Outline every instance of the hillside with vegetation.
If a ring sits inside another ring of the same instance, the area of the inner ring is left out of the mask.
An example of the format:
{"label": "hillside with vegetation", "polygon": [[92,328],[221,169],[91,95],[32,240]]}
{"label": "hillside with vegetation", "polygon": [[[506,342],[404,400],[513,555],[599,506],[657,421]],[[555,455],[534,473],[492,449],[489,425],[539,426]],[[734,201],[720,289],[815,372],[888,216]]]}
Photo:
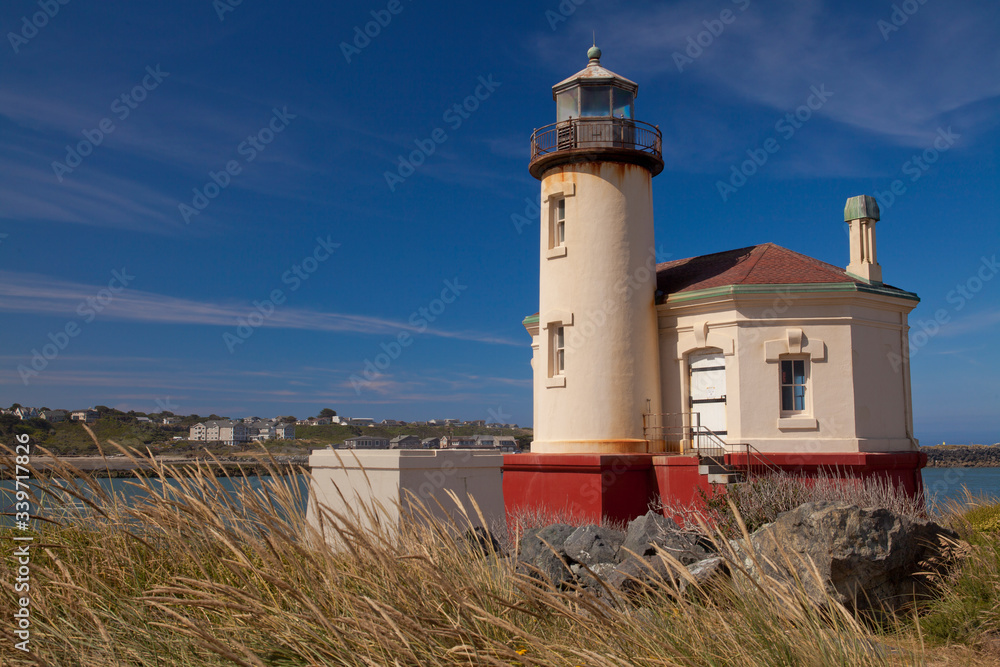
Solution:
{"label": "hillside with vegetation", "polygon": [[[121,445],[142,450],[149,449],[154,455],[204,452],[206,448],[219,455],[249,450],[259,451],[262,444],[274,454],[306,454],[309,450],[343,442],[347,438],[363,435],[391,438],[401,435],[414,435],[423,438],[486,433],[496,435],[513,435],[521,448],[528,448],[532,438],[530,429],[488,428],[477,426],[349,426],[333,424],[296,427],[296,440],[287,440],[247,443],[233,447],[215,443],[187,441],[190,426],[204,421],[228,419],[222,416],[176,415],[170,412],[155,413],[125,412],[97,405],[98,421],[88,424],[100,442],[113,441]],[[53,423],[41,418],[22,420],[12,414],[0,415],[0,441],[12,447],[15,435],[27,433],[35,444],[62,456],[99,455],[99,450],[80,422],[69,420]],[[162,424],[164,417],[177,417],[181,420],[172,426]],[[142,421],[141,416],[151,421]],[[289,416],[284,420],[295,420]]]}
{"label": "hillside with vegetation", "polygon": [[437,426],[421,425],[384,426],[378,425],[369,427],[328,424],[330,425],[296,426],[296,441],[314,447],[340,443],[349,438],[362,435],[388,438],[391,439],[400,435],[413,435],[422,439],[431,437],[438,438],[445,436],[470,436],[479,434],[510,435],[516,438],[520,449],[526,449],[530,444],[532,437],[532,429],[518,428],[486,428],[479,426]]}

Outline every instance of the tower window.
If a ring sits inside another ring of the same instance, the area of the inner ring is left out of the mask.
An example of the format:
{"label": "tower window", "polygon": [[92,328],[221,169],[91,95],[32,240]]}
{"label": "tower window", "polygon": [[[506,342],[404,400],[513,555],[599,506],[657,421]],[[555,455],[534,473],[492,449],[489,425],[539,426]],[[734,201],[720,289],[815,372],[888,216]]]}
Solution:
{"label": "tower window", "polygon": [[781,359],[780,364],[781,404],[782,411],[788,413],[800,413],[806,411],[807,369],[807,359]]}
{"label": "tower window", "polygon": [[565,244],[565,216],[566,212],[565,208],[566,200],[562,198],[557,201],[555,215],[554,246],[561,246]]}
{"label": "tower window", "polygon": [[566,197],[558,197],[549,200],[549,210],[548,239],[546,255],[549,259],[566,256]]}
{"label": "tower window", "polygon": [[563,325],[554,329],[552,351],[553,355],[552,376],[563,375],[565,370],[565,331]]}

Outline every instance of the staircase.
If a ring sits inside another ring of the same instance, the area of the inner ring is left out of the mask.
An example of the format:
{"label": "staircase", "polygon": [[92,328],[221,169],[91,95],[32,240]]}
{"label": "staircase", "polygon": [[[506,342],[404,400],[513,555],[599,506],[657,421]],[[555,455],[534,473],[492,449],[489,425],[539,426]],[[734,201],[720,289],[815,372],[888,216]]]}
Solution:
{"label": "staircase", "polygon": [[[701,424],[699,413],[651,413],[647,411],[643,415],[644,438],[651,443],[658,443],[660,451],[669,454],[696,454],[699,458],[699,474],[706,477],[709,483],[731,485],[745,482],[751,474],[755,474],[762,469],[768,472],[779,473],[781,468],[750,444],[729,444],[709,428]],[[742,454],[745,462],[742,466],[734,466],[726,463],[727,454]]]}
{"label": "staircase", "polygon": [[717,457],[707,456],[700,456],[699,469],[699,474],[707,477],[707,481],[711,484],[722,484],[727,486],[744,482],[745,478],[744,471],[725,464],[724,460]]}

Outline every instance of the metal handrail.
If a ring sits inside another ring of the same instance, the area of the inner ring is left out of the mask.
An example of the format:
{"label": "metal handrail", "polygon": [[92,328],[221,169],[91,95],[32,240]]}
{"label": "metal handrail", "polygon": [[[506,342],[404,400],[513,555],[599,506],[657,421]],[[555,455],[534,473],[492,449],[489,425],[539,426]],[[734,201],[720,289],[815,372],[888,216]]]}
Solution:
{"label": "metal handrail", "polygon": [[722,438],[700,422],[700,413],[694,412],[685,413],[643,413],[644,439],[660,444],[665,453],[685,454],[685,444],[689,445],[689,452],[712,458],[724,457],[730,446]]}
{"label": "metal handrail", "polygon": [[540,156],[560,151],[582,148],[608,147],[629,149],[652,154],[662,159],[662,135],[658,127],[644,122],[625,118],[603,117],[584,117],[565,120],[535,130],[531,138],[531,156],[532,160]]}
{"label": "metal handrail", "polygon": [[784,471],[771,459],[761,452],[755,447],[748,443],[743,443],[739,446],[746,448],[746,455],[745,470],[748,479],[752,473],[751,454],[751,449],[754,453],[754,458],[759,462],[763,463],[764,467],[773,473],[779,474]]}

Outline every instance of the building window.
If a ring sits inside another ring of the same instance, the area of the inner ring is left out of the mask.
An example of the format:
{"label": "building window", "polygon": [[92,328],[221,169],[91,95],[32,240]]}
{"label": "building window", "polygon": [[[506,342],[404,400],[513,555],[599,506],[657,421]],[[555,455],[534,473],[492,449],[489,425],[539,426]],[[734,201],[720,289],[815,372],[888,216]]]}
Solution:
{"label": "building window", "polygon": [[549,212],[548,241],[547,257],[550,259],[566,256],[566,197],[550,198]]}
{"label": "building window", "polygon": [[566,201],[564,197],[557,201],[555,213],[555,223],[554,246],[560,246],[565,245],[565,229]]}
{"label": "building window", "polygon": [[552,349],[553,356],[552,371],[551,376],[557,376],[564,375],[565,367],[565,331],[563,325],[554,329]]}
{"label": "building window", "polygon": [[540,352],[543,365],[539,368],[546,375],[544,384],[547,388],[566,387],[567,330],[574,325],[574,318],[571,312],[559,310],[551,310],[545,318],[547,322],[543,329],[542,339],[540,343]]}
{"label": "building window", "polygon": [[781,404],[782,413],[802,413],[807,411],[807,405],[806,400],[808,361],[804,359],[781,359],[780,364]]}

